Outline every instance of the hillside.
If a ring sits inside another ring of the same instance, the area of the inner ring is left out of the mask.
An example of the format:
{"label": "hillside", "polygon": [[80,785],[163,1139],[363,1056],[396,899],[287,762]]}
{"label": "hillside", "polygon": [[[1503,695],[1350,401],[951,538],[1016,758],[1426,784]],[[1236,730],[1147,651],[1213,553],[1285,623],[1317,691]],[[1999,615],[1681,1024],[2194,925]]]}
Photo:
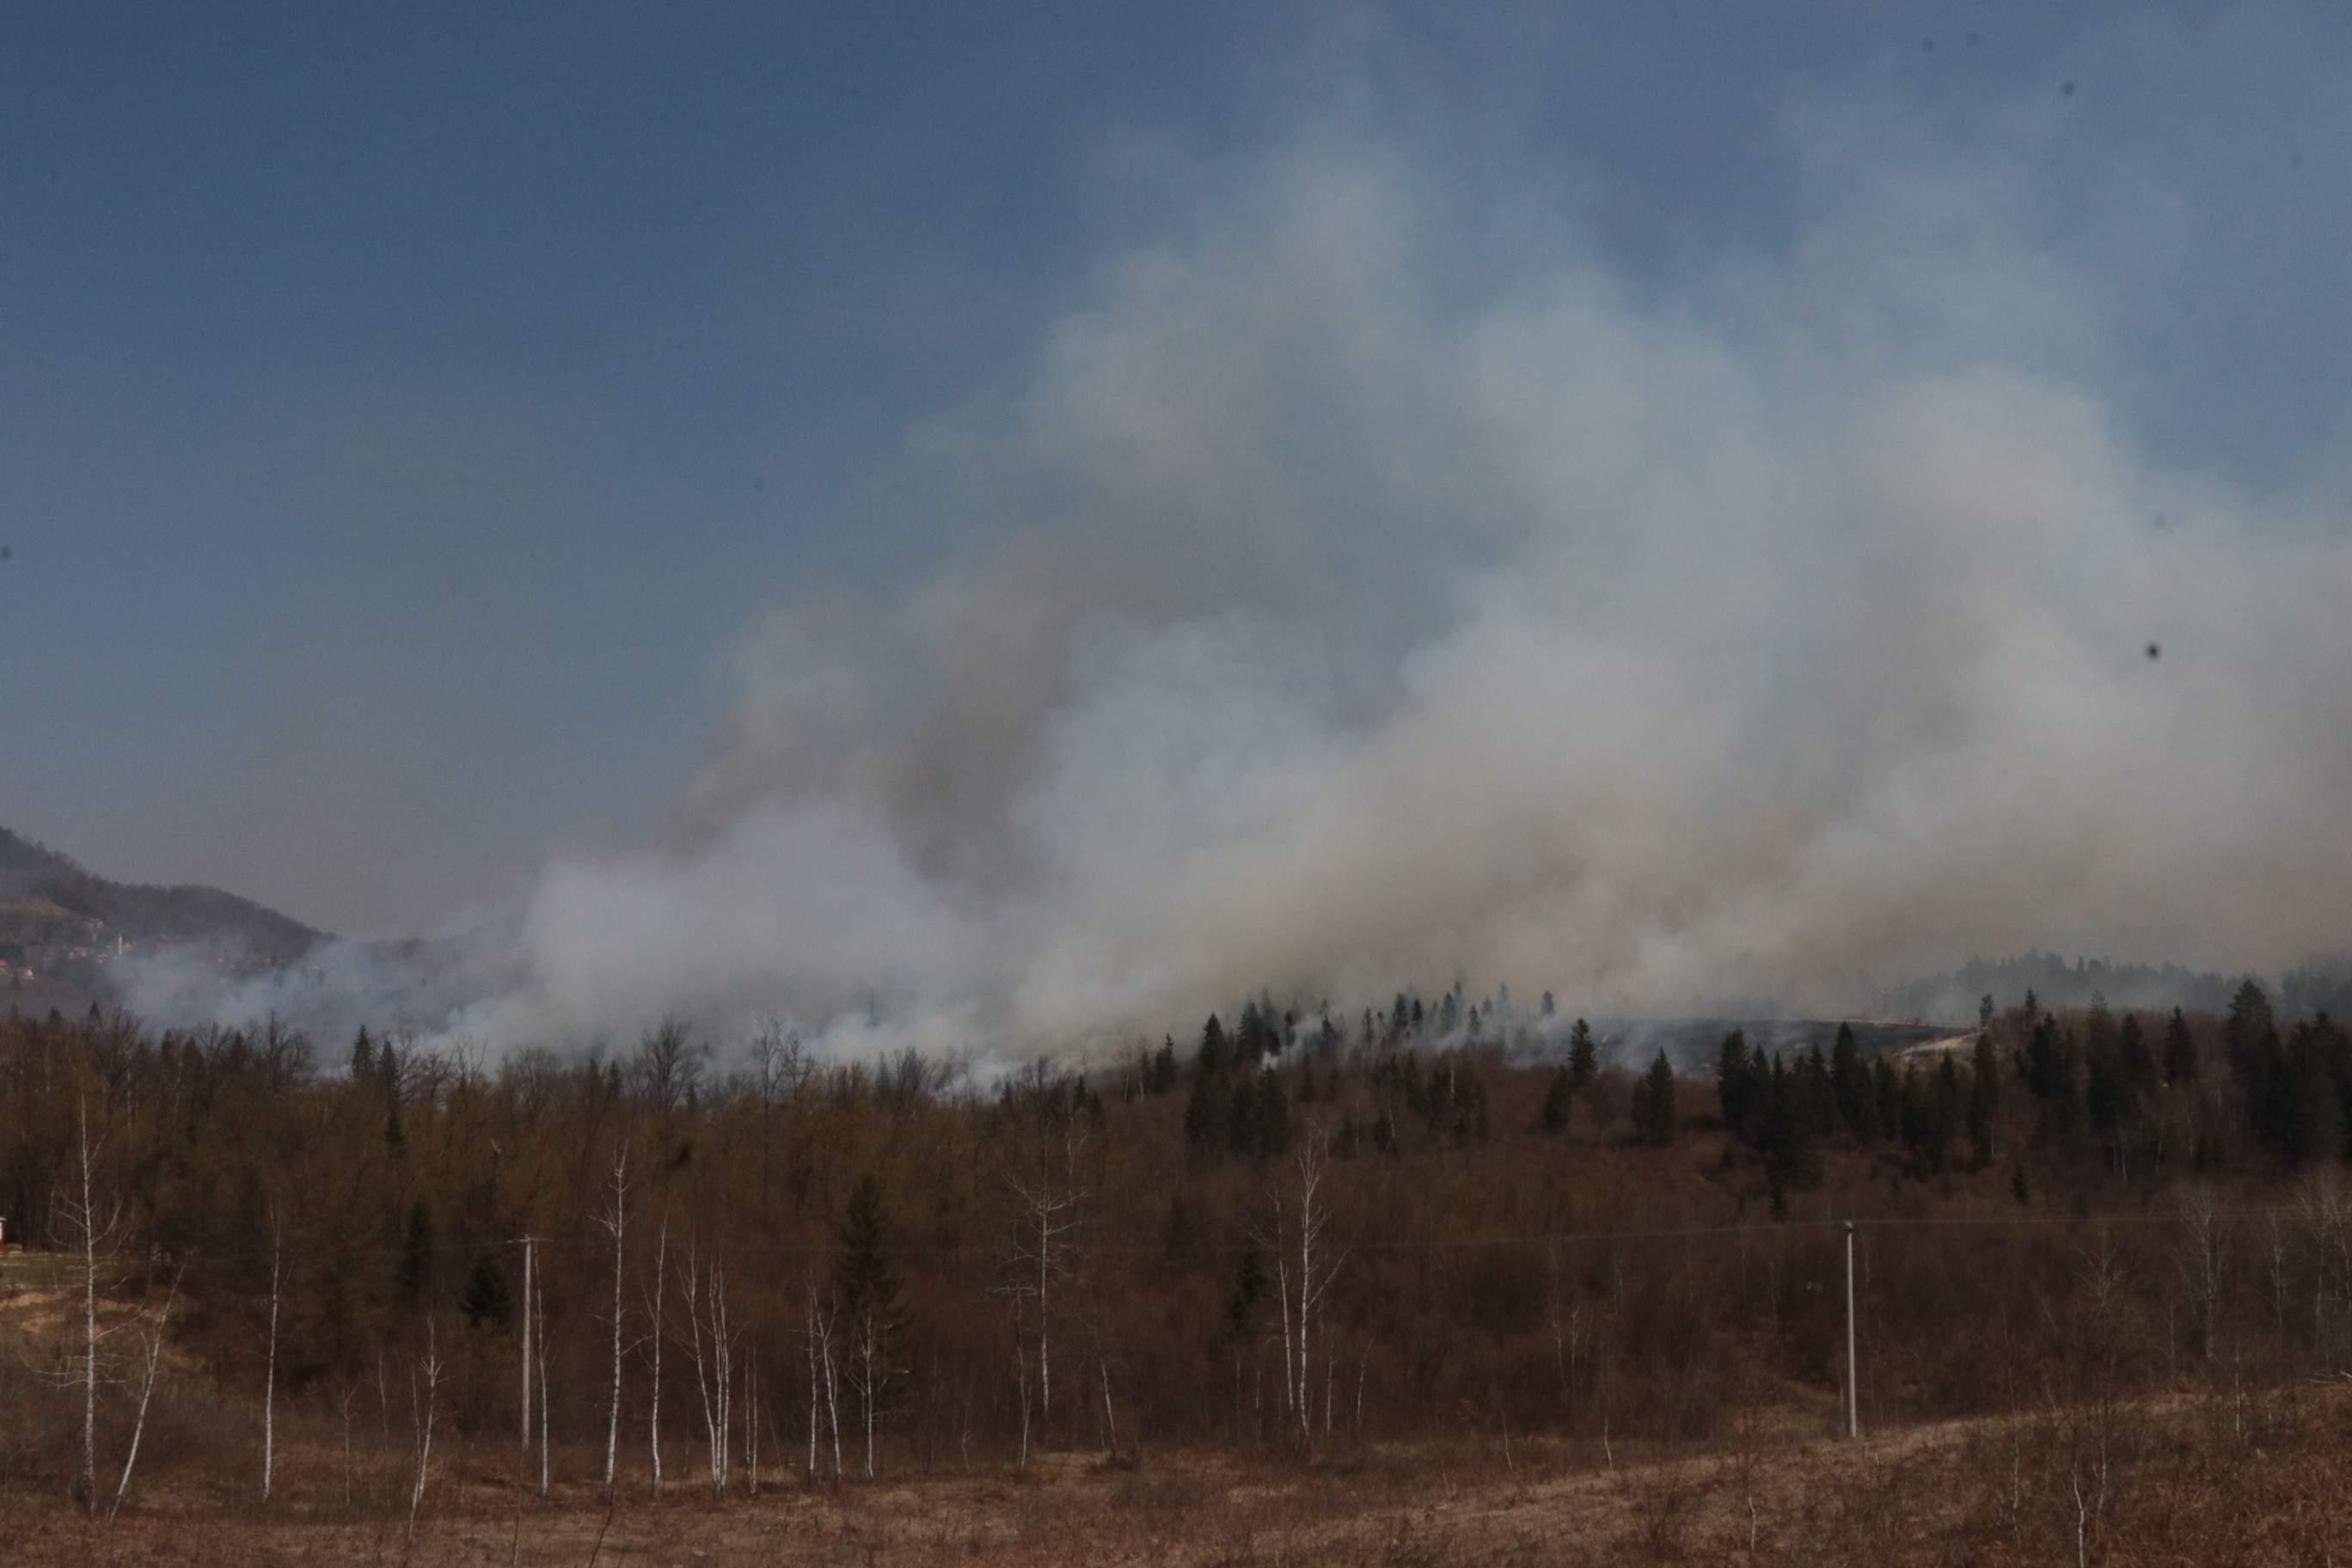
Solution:
{"label": "hillside", "polygon": [[0,963],[43,976],[100,965],[120,947],[144,950],[176,946],[194,950],[229,968],[261,968],[291,962],[326,935],[266,906],[212,887],[200,885],[155,886],[113,881],[94,874],[71,858],[9,829],[0,828]]}

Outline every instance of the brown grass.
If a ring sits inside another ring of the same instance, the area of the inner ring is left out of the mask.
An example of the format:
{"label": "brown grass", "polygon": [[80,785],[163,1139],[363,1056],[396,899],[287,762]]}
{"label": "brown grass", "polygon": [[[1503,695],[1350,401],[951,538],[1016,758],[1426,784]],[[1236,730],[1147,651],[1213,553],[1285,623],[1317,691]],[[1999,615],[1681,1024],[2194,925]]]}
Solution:
{"label": "brown grass", "polygon": [[[719,1504],[688,1484],[651,1500],[638,1479],[612,1509],[593,1487],[570,1484],[544,1503],[512,1486],[512,1456],[453,1450],[411,1540],[394,1459],[374,1461],[344,1509],[339,1451],[306,1441],[283,1456],[284,1503],[266,1512],[215,1484],[164,1479],[117,1523],[86,1524],[58,1497],[16,1489],[0,1500],[0,1537],[9,1563],[1130,1563],[1398,1565],[1482,1563],[2320,1563],[2352,1556],[2342,1454],[2352,1427],[2352,1384],[2339,1380],[2245,1396],[2224,1392],[1916,1426],[1851,1445],[1789,1433],[1820,1429],[1810,1413],[1772,1409],[1734,1438],[1698,1448],[1516,1442],[1507,1465],[1496,1445],[1378,1447],[1318,1464],[1188,1453],[1148,1454],[1132,1468],[1056,1454],[1023,1474],[936,1475],[827,1489],[790,1481]],[[574,1469],[593,1463],[584,1452],[562,1457]]]}

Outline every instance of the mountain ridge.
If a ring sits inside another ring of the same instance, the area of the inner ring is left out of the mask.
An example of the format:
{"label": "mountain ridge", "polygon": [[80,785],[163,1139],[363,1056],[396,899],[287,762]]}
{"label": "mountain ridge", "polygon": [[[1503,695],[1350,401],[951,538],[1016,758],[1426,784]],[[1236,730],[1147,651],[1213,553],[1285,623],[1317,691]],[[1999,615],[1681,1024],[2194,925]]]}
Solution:
{"label": "mountain ridge", "polygon": [[92,872],[73,858],[7,827],[0,827],[0,955],[23,963],[27,951],[82,952],[92,958],[117,947],[184,947],[206,950],[226,963],[261,966],[290,962],[332,936],[254,900],[206,884],[148,884],[113,880]]}

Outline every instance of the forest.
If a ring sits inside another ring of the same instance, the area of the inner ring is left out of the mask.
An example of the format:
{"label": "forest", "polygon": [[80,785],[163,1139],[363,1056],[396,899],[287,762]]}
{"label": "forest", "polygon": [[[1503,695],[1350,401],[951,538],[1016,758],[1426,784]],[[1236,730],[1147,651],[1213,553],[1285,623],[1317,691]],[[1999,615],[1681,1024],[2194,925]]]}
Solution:
{"label": "forest", "polygon": [[362,1031],[331,1049],[281,1026],[156,1032],[121,1014],[0,1023],[0,1189],[10,1255],[0,1280],[0,1483],[53,1521],[131,1521],[169,1496],[413,1531],[478,1488],[625,1511],[667,1495],[725,1510],[767,1493],[1035,1473],[1075,1461],[1129,1477],[1176,1456],[1326,1479],[1402,1453],[1449,1453],[1457,1470],[1616,1472],[1636,1456],[1789,1452],[1843,1431],[1847,1330],[1844,1221],[1853,1221],[1854,1415],[1872,1435],[2036,1414],[2074,1494],[2042,1475],[2043,1524],[2069,1549],[2122,1551],[2126,1445],[2098,1430],[2098,1507],[2084,1500],[2084,1411],[2148,1413],[2193,1393],[2273,1447],[2293,1444],[2275,1402],[2352,1374],[2352,1040],[2322,1013],[2286,1021],[2250,980],[2214,1015],[1981,1002],[1978,1027],[1952,1048],[1864,1058],[1845,1029],[1796,1055],[1753,1052],[1735,1029],[1708,1076],[1678,1076],[1664,1058],[1621,1064],[1590,1026],[1549,1015],[1506,1024],[1455,992],[1345,1016],[1253,999],[1199,1027],[1086,1064],[821,1060],[782,1027],[723,1043],[672,1020],[618,1054],[484,1056]]}

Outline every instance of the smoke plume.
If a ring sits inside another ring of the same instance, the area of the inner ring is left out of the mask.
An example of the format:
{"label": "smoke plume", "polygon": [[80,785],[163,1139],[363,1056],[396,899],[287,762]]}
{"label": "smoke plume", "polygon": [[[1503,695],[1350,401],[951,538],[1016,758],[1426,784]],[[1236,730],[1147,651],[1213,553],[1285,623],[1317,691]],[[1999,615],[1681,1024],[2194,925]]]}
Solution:
{"label": "smoke plume", "polygon": [[2115,327],[2084,252],[2040,244],[2005,163],[1944,161],[1873,126],[1791,127],[1806,198],[1786,247],[1659,279],[1629,275],[1541,178],[1459,167],[1381,137],[1323,130],[1211,168],[1139,158],[1167,190],[1152,230],[1106,253],[1017,374],[909,433],[894,496],[956,542],[911,581],[790,597],[730,647],[736,711],[659,848],[551,868],[516,922],[515,983],[456,1022],[498,1041],[622,1035],[666,1011],[717,1021],[774,1014],[857,1041],[1045,1048],[1175,1026],[1245,993],[1359,1004],[1467,974],[1591,1013],[1690,1013],[1733,995],[1845,1012],[1891,980],[2039,943],[2232,966],[2276,963],[2342,936],[2352,870],[2341,811],[2352,795],[2352,547],[2311,521],[2340,503],[2339,486],[2263,489],[2167,463],[2110,395]]}
{"label": "smoke plume", "polygon": [[1160,234],[1106,258],[1017,381],[911,436],[908,486],[965,546],[891,590],[784,603],[732,649],[740,700],[728,739],[695,781],[669,849],[551,870],[522,921],[530,984],[501,1009],[499,1028],[579,1032],[672,1007],[882,1025],[918,1039],[1054,1044],[1177,1021],[1265,984],[1297,998],[1368,999],[1466,972],[1594,1011],[1685,1011],[1735,994],[1846,1010],[1887,979],[2045,941],[2233,964],[2272,963],[2342,932],[2352,855],[2336,826],[2352,790],[2346,544],[2303,523],[2330,496],[2251,493],[2145,450],[2100,392],[2096,280],[2027,247],[2000,172],[1912,164],[1855,182],[1831,169],[1794,243],[1664,289],[1635,288],[1540,190],[1452,184],[1443,169],[1376,140],[1326,135],[1193,179]]}

